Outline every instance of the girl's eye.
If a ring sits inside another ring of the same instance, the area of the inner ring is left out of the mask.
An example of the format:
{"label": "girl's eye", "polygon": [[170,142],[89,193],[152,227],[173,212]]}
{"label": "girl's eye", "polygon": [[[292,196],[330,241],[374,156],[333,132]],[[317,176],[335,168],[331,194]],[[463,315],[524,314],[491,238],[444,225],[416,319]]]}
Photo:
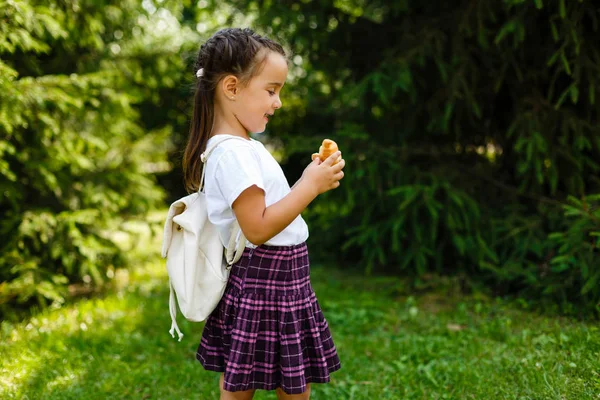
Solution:
{"label": "girl's eye", "polygon": [[275,91],[268,90],[268,91],[271,96],[275,95]]}

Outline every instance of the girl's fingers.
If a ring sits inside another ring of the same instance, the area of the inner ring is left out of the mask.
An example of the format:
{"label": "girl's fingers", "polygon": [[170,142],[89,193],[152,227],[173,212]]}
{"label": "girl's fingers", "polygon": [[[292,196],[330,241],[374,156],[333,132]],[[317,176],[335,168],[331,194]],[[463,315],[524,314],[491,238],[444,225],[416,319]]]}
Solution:
{"label": "girl's fingers", "polygon": [[328,163],[328,165],[333,165],[333,164],[341,154],[341,152],[339,151],[337,151],[333,153],[324,161]]}
{"label": "girl's fingers", "polygon": [[343,159],[341,159],[338,163],[334,165],[335,171],[338,172],[342,170],[345,166],[345,160]]}

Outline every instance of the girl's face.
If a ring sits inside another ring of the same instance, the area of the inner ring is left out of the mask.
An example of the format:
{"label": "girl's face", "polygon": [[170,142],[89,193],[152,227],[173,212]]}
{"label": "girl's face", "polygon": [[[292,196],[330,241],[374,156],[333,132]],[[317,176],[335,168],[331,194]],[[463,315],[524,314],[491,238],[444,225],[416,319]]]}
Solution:
{"label": "girl's face", "polygon": [[233,111],[235,116],[241,125],[250,133],[259,133],[265,131],[269,119],[277,109],[281,108],[280,92],[283,87],[287,77],[288,69],[287,62],[283,56],[274,52],[269,52],[260,72],[257,76],[253,77],[247,85],[240,89],[233,105]]}

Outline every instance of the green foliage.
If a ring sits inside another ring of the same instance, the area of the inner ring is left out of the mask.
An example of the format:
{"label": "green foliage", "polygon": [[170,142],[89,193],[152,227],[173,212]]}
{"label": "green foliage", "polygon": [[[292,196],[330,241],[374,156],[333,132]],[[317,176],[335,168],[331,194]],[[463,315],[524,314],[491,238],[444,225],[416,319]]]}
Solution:
{"label": "green foliage", "polygon": [[229,1],[102,2],[98,3],[14,1],[0,1],[0,280],[0,314],[16,304],[61,302],[70,283],[101,284],[109,271],[123,263],[124,255],[108,232],[132,215],[142,214],[165,200],[156,183],[156,172],[173,199],[183,193],[177,166],[185,137],[193,71],[191,65],[199,40],[223,25],[253,26],[283,41],[291,51],[289,82],[284,90],[284,107],[270,124],[267,138],[282,152],[284,168],[293,184],[325,136],[338,141],[347,163],[342,186],[317,200],[305,214],[311,227],[311,247],[315,257],[375,273],[390,272],[412,276],[417,283],[433,271],[472,277],[471,282],[483,282],[497,294],[519,294],[559,304],[565,312],[584,312],[600,308],[597,195],[600,191],[600,137],[597,98],[600,61],[598,11],[592,0],[550,2],[513,0],[452,4],[448,2],[326,0],[317,2]]}
{"label": "green foliage", "polygon": [[572,196],[568,199],[570,204],[564,205],[565,215],[567,222],[562,230],[558,232],[551,233],[549,237],[553,242],[556,255],[550,260],[550,269],[555,280],[554,285],[549,285],[544,291],[549,292],[559,291],[566,298],[571,297],[564,295],[566,291],[574,291],[573,296],[579,295],[588,302],[596,301],[595,292],[600,281],[600,270],[597,264],[600,247],[600,195],[584,197],[582,202]]}
{"label": "green foliage", "polygon": [[231,2],[243,12],[253,12],[265,32],[283,38],[293,51],[289,82],[279,117],[270,124],[270,134],[282,139],[286,150],[285,169],[292,178],[298,177],[323,137],[336,139],[347,162],[342,188],[324,196],[306,215],[311,225],[311,239],[320,258],[334,260],[343,265],[357,264],[369,271],[391,270],[420,277],[430,271],[470,274],[487,283],[497,293],[527,293],[534,298],[557,301],[565,312],[600,310],[599,253],[583,245],[575,246],[591,223],[563,214],[563,205],[574,198],[583,203],[589,194],[600,193],[600,139],[597,72],[600,67],[598,12],[595,2],[491,1],[454,3],[399,0],[397,2],[327,1]]}
{"label": "green foliage", "polygon": [[181,29],[175,18],[165,11],[150,15],[135,1],[103,2],[92,4],[70,1],[51,4],[17,0],[0,3],[0,207],[2,214],[0,225],[0,315],[5,315],[12,307],[62,302],[67,294],[67,284],[80,283],[96,287],[106,280],[108,271],[123,264],[124,252],[109,232],[118,227],[131,216],[142,214],[162,203],[164,196],[152,172],[165,163],[171,129],[163,125],[145,126],[140,122],[140,115],[160,107],[156,98],[158,91],[175,85],[183,67],[178,52],[183,40],[190,37],[189,30]]}

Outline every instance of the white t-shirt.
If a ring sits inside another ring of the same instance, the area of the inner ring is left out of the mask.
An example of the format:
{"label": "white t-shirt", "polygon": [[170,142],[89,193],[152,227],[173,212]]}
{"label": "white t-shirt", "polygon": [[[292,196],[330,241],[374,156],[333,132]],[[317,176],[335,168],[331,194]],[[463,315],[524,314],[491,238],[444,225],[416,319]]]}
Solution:
{"label": "white t-shirt", "polygon": [[[260,141],[253,139],[243,141],[238,139],[231,139],[218,144],[209,157],[205,165],[206,170],[204,188],[207,199],[208,219],[216,226],[223,245],[227,247],[232,226],[235,220],[232,205],[239,195],[246,189],[254,185],[264,190],[265,194],[265,203],[267,207],[277,202],[287,195],[291,190],[283,171],[278,163]],[[285,229],[264,244],[278,246],[294,245],[306,241],[308,237],[308,226],[299,214]],[[228,135],[220,134],[209,138],[207,148],[224,139]],[[253,248],[257,246],[249,241],[245,246]]]}

